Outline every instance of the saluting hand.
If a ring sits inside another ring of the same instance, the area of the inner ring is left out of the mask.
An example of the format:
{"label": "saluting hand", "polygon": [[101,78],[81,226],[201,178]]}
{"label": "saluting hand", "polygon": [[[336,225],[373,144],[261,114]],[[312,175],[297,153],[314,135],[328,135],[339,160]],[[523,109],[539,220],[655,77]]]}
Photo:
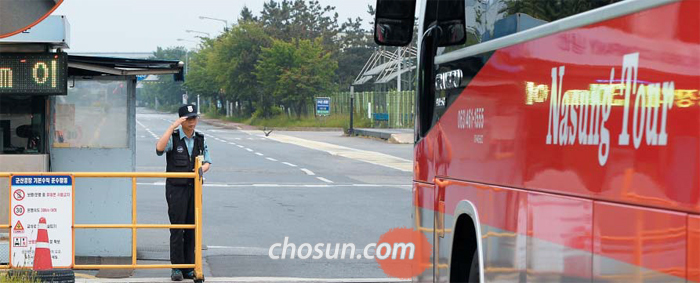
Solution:
{"label": "saluting hand", "polygon": [[176,121],[172,123],[171,128],[174,129],[181,125],[183,122],[187,120],[187,117],[180,117],[180,118],[176,120]]}

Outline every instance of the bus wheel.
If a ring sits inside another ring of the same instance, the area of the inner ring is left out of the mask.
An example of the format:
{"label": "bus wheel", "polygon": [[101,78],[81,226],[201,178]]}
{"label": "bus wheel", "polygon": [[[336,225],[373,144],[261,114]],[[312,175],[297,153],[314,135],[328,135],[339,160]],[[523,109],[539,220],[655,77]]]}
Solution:
{"label": "bus wheel", "polygon": [[450,268],[450,282],[480,282],[480,276],[478,250],[478,241],[473,220],[468,215],[461,215],[458,219],[455,228],[452,250],[452,260]]}
{"label": "bus wheel", "polygon": [[480,272],[479,263],[478,252],[479,251],[475,250],[472,257],[471,264],[469,271],[469,277],[468,282],[473,283],[479,283],[480,281]]}

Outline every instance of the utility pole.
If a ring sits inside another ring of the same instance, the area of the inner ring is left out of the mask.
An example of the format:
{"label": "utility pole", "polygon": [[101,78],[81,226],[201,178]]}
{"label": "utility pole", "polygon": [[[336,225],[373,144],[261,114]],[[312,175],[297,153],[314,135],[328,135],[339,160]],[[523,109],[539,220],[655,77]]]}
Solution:
{"label": "utility pole", "polygon": [[353,124],[354,112],[354,86],[350,86],[350,118],[349,131],[349,135],[353,136],[354,134]]}
{"label": "utility pole", "polygon": [[401,92],[401,62],[402,60],[401,47],[399,47],[397,52],[398,56],[398,70],[397,75],[398,73],[397,80],[397,91],[400,92]]}

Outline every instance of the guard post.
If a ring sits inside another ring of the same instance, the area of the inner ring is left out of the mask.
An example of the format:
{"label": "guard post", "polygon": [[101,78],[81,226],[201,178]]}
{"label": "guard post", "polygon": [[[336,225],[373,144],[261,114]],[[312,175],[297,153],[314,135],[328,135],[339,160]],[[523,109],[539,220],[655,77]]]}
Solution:
{"label": "guard post", "polygon": [[[132,219],[130,224],[76,224],[72,213],[65,216],[71,219],[72,244],[71,265],[66,267],[76,270],[115,269],[158,269],[181,268],[192,268],[195,272],[195,282],[202,282],[204,278],[202,264],[202,193],[203,173],[202,168],[203,156],[197,156],[194,171],[185,173],[155,172],[23,172],[19,173],[11,172],[0,172],[0,178],[9,178],[11,182],[13,176],[17,175],[26,176],[71,176],[74,183],[78,183],[80,178],[127,178],[131,179],[132,208],[131,206]],[[195,224],[137,224],[137,178],[194,178],[195,206]],[[141,265],[137,264],[137,254],[136,249],[138,229],[195,229],[195,262],[191,264],[161,264]],[[101,265],[84,265],[75,263],[75,229],[130,229],[132,233],[132,242],[131,249],[132,253],[131,264]],[[0,269],[28,268],[28,265],[15,265],[11,262],[6,265],[0,265]],[[0,225],[0,228],[12,229],[12,224],[8,225]],[[75,206],[75,197],[73,194],[72,203],[73,211]]]}
{"label": "guard post", "polygon": [[[60,172],[132,172],[136,170],[136,95],[138,82],[135,76],[150,75],[165,77],[173,76],[176,81],[184,80],[183,69],[184,63],[178,60],[150,60],[127,53],[70,53],[70,24],[65,16],[51,15],[32,28],[16,35],[0,39],[0,172],[39,172],[45,174]],[[134,197],[122,189],[129,186],[129,177],[104,179],[81,179],[75,186],[75,220],[80,223],[117,223],[130,217],[129,203]],[[86,239],[76,244],[74,249],[79,262],[99,260],[108,257],[127,262],[133,256],[128,229],[114,231],[79,229],[77,239]],[[9,263],[7,233],[0,233],[0,264]],[[0,182],[0,199],[5,200],[11,196],[5,182]],[[0,219],[7,219],[9,201],[0,202]],[[0,226],[8,228],[11,224],[0,220]]]}

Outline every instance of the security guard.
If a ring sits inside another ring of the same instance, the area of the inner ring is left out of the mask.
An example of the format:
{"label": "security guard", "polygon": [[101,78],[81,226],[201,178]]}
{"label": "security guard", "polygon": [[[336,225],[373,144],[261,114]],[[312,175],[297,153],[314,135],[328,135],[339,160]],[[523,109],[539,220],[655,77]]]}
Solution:
{"label": "security guard", "polygon": [[[195,165],[195,158],[200,155],[204,156],[202,171],[205,172],[209,170],[211,163],[207,145],[203,135],[195,130],[198,121],[197,106],[190,104],[179,107],[179,119],[168,128],[156,144],[156,152],[159,157],[165,152],[167,164],[166,172],[193,172]],[[166,183],[166,197],[168,205],[168,213],[171,224],[194,224],[194,180],[183,178],[167,178]],[[194,264],[194,257],[195,235],[193,229],[170,229],[170,258],[172,264]],[[190,269],[173,269],[171,275],[172,281],[180,281],[184,278],[194,278],[194,271]]]}

